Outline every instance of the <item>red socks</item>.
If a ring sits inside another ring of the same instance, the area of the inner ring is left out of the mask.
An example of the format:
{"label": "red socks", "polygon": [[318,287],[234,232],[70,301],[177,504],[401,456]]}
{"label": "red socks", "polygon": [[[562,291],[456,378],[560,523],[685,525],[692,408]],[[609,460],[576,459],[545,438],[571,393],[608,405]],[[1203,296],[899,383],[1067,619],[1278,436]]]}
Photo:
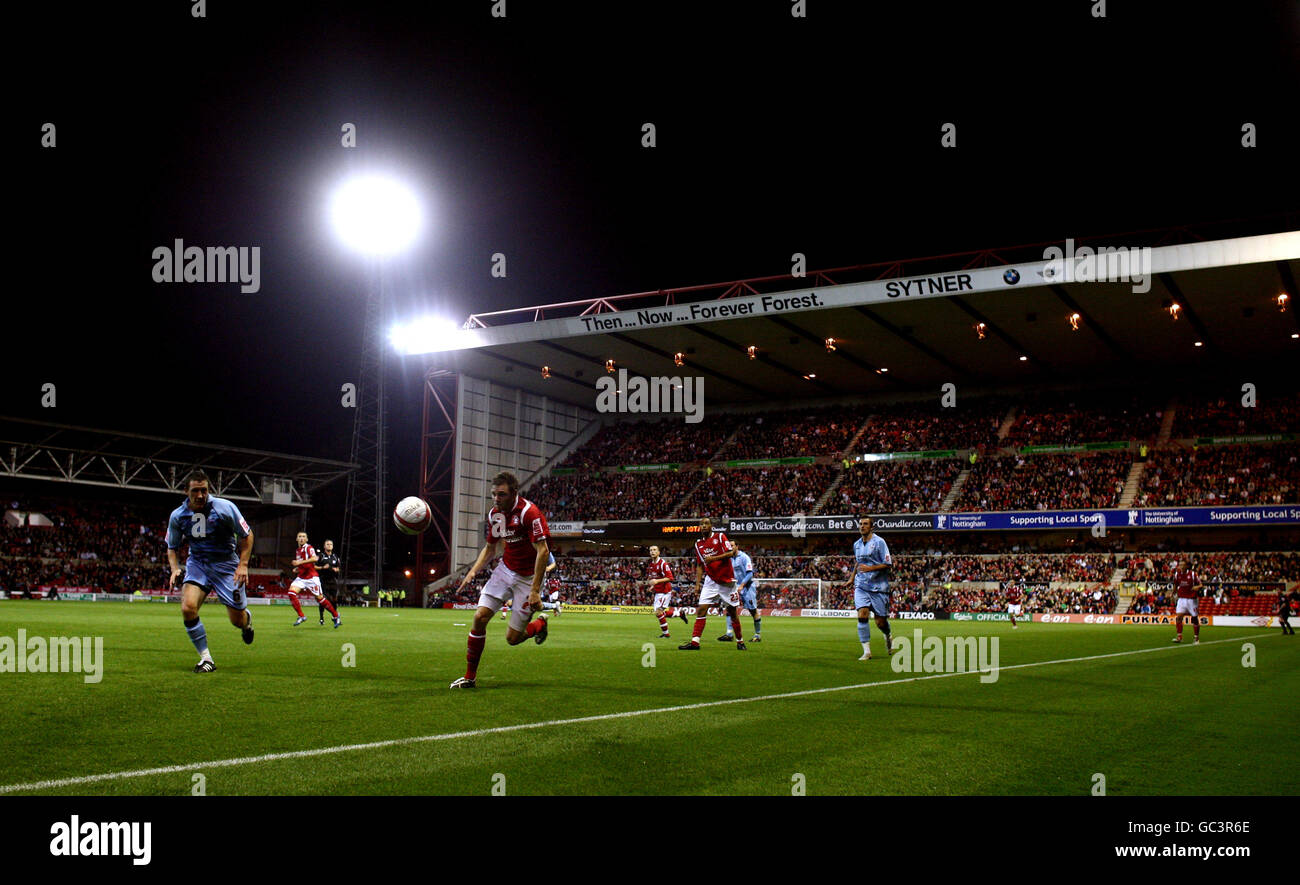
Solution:
{"label": "red socks", "polygon": [[546,623],[544,618],[536,618],[528,623],[524,632],[527,637],[533,637],[542,627]]}
{"label": "red socks", "polygon": [[297,593],[290,593],[289,596],[291,603],[298,617],[305,617],[299,603],[299,599]]}
{"label": "red socks", "polygon": [[737,641],[743,641],[743,634],[739,614],[739,610],[737,609],[731,620],[732,627]]}
{"label": "red socks", "polygon": [[695,620],[692,633],[692,640],[697,643],[704,630],[707,618],[705,615],[699,615]]}
{"label": "red socks", "polygon": [[667,623],[667,619],[665,614],[658,615],[658,620],[660,624],[662,632],[668,632]]}
{"label": "red socks", "polygon": [[322,597],[319,604],[334,617],[337,618],[338,614],[335,608],[327,598]]}
{"label": "red socks", "polygon": [[476,635],[470,632],[467,642],[467,668],[465,678],[472,680],[476,678],[476,670],[482,655],[485,644],[485,635]]}

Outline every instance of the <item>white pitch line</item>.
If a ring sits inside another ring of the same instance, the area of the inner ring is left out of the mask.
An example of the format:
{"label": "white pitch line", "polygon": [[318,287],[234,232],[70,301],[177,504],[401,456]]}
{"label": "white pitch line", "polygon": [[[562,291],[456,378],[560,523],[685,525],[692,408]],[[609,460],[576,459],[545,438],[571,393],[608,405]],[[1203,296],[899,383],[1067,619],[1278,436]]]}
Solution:
{"label": "white pitch line", "polygon": [[[194,763],[0,786],[0,795],[22,791],[52,789],[128,778],[191,772],[198,770],[310,757],[335,753],[361,751],[567,725],[571,725],[753,702],[784,699],[960,676],[977,676],[986,671],[970,670],[962,672],[942,673],[883,681],[706,702],[495,727],[470,731],[411,737],[355,744]],[[997,672],[1059,664],[1080,662],[1172,650],[1184,646],[1172,643],[1157,647],[1073,658],[1019,664],[999,667]],[[1279,634],[1271,633],[1208,641],[1201,645],[1246,641]]]}

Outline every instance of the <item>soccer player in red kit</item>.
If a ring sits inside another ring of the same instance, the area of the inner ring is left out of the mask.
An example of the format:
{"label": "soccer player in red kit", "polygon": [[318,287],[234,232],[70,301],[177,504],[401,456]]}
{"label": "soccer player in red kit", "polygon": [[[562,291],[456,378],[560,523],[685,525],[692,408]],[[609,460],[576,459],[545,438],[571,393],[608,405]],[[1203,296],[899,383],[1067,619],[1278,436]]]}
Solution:
{"label": "soccer player in red kit", "polygon": [[[738,548],[731,544],[723,532],[713,530],[712,520],[705,516],[700,525],[702,536],[695,544],[697,564],[694,590],[698,595],[695,621],[691,640],[679,646],[679,650],[700,650],[700,640],[707,618],[708,606],[713,605],[725,611],[737,639],[737,650],[746,650],[738,614],[740,600],[731,559],[737,555]],[[700,587],[703,580],[703,593]]]}
{"label": "soccer player in red kit", "polygon": [[1194,644],[1199,644],[1199,624],[1197,596],[1202,587],[1199,577],[1187,562],[1172,561],[1171,566],[1171,579],[1174,583],[1177,596],[1176,617],[1176,625],[1177,635],[1172,641],[1179,644],[1182,640],[1183,624],[1183,615],[1191,615],[1194,634]]}
{"label": "soccer player in red kit", "polygon": [[1006,588],[1007,610],[1013,629],[1016,629],[1016,616],[1021,614],[1022,610],[1022,600],[1023,596],[1021,587],[1013,582],[1008,584]]}
{"label": "soccer player in red kit", "polygon": [[297,576],[288,589],[291,603],[298,614],[293,626],[298,626],[306,620],[299,602],[299,590],[313,594],[319,607],[330,612],[335,629],[340,626],[341,620],[336,610],[323,593],[321,582],[316,569],[316,563],[319,558],[314,547],[308,543],[308,535],[304,532],[299,532],[296,538],[298,546],[292,565],[297,571]]}
{"label": "soccer player in red kit", "polygon": [[683,621],[687,622],[686,612],[680,607],[674,610],[671,606],[673,573],[666,560],[660,558],[660,547],[652,545],[649,549],[651,560],[647,567],[647,577],[653,597],[654,612],[661,628],[660,638],[668,638],[670,634],[667,625],[667,617],[680,616]]}
{"label": "soccer player in red kit", "polygon": [[476,674],[486,641],[486,628],[492,617],[509,598],[513,603],[506,639],[509,645],[517,645],[531,637],[539,645],[547,639],[549,612],[542,611],[534,621],[531,616],[541,608],[540,592],[547,565],[551,557],[548,544],[549,533],[545,516],[538,507],[518,494],[519,481],[515,475],[504,471],[492,479],[493,506],[488,513],[484,547],[459,586],[463,591],[478,571],[504,546],[504,554],[482,590],[467,642],[467,667],[465,676],[452,682],[450,688],[473,688],[476,684]]}

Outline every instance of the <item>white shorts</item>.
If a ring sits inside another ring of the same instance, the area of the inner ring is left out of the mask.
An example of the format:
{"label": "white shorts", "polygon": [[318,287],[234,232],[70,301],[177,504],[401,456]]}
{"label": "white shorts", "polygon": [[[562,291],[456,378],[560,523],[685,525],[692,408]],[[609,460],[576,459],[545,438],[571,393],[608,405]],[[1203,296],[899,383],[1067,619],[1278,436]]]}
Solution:
{"label": "white shorts", "polygon": [[494,614],[500,610],[507,600],[518,603],[512,605],[509,623],[510,629],[523,632],[532,616],[532,611],[528,604],[528,599],[532,589],[532,577],[517,574],[500,562],[493,571],[481,593],[478,606],[489,608]]}
{"label": "white shorts", "polygon": [[1020,615],[1022,612],[1022,604],[1008,604],[1007,609],[1007,613],[1014,615]]}
{"label": "white shorts", "polygon": [[654,595],[653,604],[653,608],[657,610],[663,610],[671,607],[671,603],[672,593],[658,593]]}
{"label": "white shorts", "polygon": [[727,606],[737,606],[740,602],[739,592],[734,582],[723,584],[716,583],[711,577],[705,575],[702,590],[698,603],[698,608],[702,609],[710,605],[715,605],[724,611]]}
{"label": "white shorts", "polygon": [[1195,598],[1187,598],[1179,597],[1177,601],[1176,610],[1176,615],[1181,615],[1183,614],[1195,616],[1198,614],[1198,600]]}
{"label": "white shorts", "polygon": [[289,592],[294,593],[300,590],[308,592],[319,599],[322,595],[321,583],[318,576],[311,578],[296,578],[290,585]]}

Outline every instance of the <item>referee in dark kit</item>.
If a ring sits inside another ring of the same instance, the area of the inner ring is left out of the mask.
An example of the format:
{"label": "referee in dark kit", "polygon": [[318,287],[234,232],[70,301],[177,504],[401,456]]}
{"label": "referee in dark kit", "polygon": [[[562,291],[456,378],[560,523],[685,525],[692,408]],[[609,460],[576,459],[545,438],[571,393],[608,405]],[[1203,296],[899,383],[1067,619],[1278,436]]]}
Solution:
{"label": "referee in dark kit", "polygon": [[[324,542],[323,553],[319,556],[316,566],[321,582],[322,594],[338,609],[338,590],[341,578],[341,570],[340,559],[333,551],[334,547],[331,539]],[[319,606],[320,623],[323,627],[325,608]]]}

